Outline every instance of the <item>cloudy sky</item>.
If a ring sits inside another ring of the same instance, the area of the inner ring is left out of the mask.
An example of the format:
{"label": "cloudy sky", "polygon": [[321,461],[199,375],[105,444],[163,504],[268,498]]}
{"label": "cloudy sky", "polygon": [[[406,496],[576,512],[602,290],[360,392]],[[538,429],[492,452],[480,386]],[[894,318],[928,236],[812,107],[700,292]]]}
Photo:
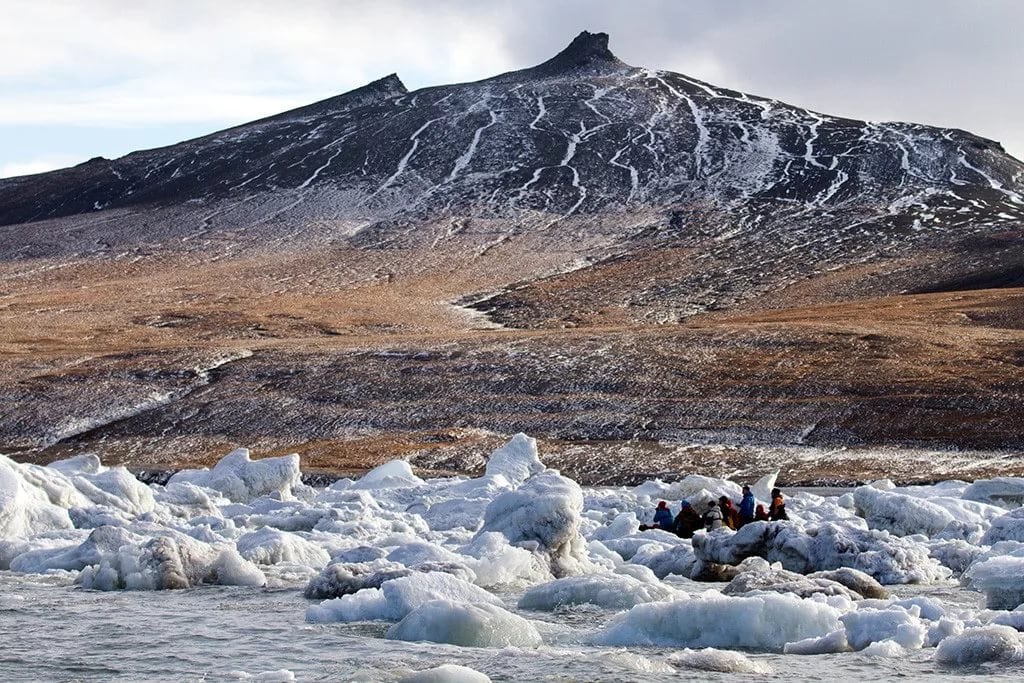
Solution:
{"label": "cloudy sky", "polygon": [[681,72],[720,85],[772,97],[820,111],[873,120],[905,120],[962,128],[1001,141],[1009,152],[1024,159],[1024,3],[1013,0],[771,0],[515,0],[288,0],[0,0],[0,178],[70,165],[98,155],[114,158],[133,150],[169,144],[343,92],[395,71],[409,88],[471,80],[538,63],[553,55],[583,29],[609,32],[612,50],[627,63]]}

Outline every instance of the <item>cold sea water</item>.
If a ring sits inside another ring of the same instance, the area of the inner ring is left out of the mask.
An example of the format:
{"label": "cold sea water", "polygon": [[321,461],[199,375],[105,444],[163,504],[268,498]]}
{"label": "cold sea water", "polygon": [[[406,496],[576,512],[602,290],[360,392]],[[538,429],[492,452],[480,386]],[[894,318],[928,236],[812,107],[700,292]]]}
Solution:
{"label": "cold sea water", "polygon": [[[472,648],[383,640],[386,625],[371,622],[356,624],[307,624],[303,616],[309,603],[298,588],[267,589],[227,586],[205,586],[189,590],[101,592],[81,589],[66,575],[21,575],[0,571],[0,681],[209,681],[232,680],[396,681],[411,672],[449,663],[471,667],[497,681],[591,681],[768,680],[804,681],[833,680],[1023,680],[1024,664],[989,664],[958,668],[941,667],[932,661],[932,649],[917,650],[897,659],[879,658],[852,653],[803,656],[746,652],[749,659],[772,673],[717,672],[673,667],[668,663],[676,651],[668,648],[598,648],[582,644],[587,632],[607,622],[614,612],[583,608],[554,613],[519,613],[561,625],[540,649]],[[898,596],[929,595],[949,604],[978,607],[982,596],[953,585],[894,587]],[[518,594],[502,595],[510,609],[514,609]],[[686,590],[699,593],[709,585],[692,583]]]}

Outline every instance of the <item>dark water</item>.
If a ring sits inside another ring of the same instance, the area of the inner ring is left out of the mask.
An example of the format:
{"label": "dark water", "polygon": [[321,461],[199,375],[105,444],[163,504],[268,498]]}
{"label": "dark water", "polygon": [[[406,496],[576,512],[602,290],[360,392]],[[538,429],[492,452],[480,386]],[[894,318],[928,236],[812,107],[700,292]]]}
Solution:
{"label": "dark water", "polygon": [[[783,680],[789,681],[918,679],[945,680],[1024,680],[1024,666],[989,666],[953,671],[931,664],[932,649],[915,652],[903,659],[875,659],[852,653],[805,657],[747,653],[753,661],[770,665],[773,675],[690,671],[665,672],[672,650],[645,648],[618,649],[596,648],[579,644],[586,632],[612,615],[583,611],[545,617],[552,633],[544,632],[547,645],[536,650],[467,648],[383,640],[384,624],[312,625],[304,622],[305,601],[297,589],[264,590],[236,587],[206,587],[185,591],[103,593],[76,589],[66,577],[28,577],[0,571],[0,681],[200,681],[243,680],[258,673],[287,670],[299,681],[396,681],[408,672],[454,662],[485,672],[495,681],[576,681]],[[949,601],[973,605],[977,595],[946,586],[940,589],[906,589],[910,592],[928,592]]]}

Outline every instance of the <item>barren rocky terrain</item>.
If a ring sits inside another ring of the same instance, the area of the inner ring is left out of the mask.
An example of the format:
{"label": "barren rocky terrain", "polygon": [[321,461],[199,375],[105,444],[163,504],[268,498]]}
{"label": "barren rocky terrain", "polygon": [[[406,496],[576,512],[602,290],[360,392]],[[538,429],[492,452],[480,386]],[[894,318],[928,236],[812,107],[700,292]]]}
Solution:
{"label": "barren rocky terrain", "polygon": [[0,183],[0,452],[39,462],[88,450],[141,469],[210,464],[234,445],[253,446],[257,455],[296,451],[315,469],[346,474],[404,454],[426,472],[474,471],[503,435],[522,430],[540,438],[548,462],[591,484],[690,472],[724,475],[781,468],[786,482],[843,481],[889,476],[905,481],[1024,472],[1024,166],[993,142],[956,130],[846,120],[705,84],[681,75],[627,66],[608,51],[606,35],[584,33],[548,63],[479,82],[407,92],[396,76],[314,105],[177,145]]}

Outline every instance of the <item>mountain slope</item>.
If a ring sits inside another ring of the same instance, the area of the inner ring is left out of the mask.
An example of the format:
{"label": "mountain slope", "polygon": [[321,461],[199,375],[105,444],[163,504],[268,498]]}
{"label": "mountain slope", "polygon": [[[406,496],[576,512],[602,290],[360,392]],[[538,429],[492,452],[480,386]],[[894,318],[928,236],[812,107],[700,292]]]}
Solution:
{"label": "mountain slope", "polygon": [[[628,66],[609,51],[607,35],[583,33],[558,55],[538,66],[477,82],[407,91],[395,75],[328,100],[180,144],[0,183],[0,274],[5,282],[9,392],[24,408],[0,425],[0,449],[103,444],[127,458],[162,450],[152,435],[179,436],[201,451],[253,439],[273,447],[373,434],[468,427],[508,431],[524,429],[567,440],[631,438],[677,442],[699,431],[700,438],[771,442],[918,443],[989,448],[1019,444],[1010,420],[1019,410],[1021,319],[1015,307],[1024,269],[1024,166],[994,142],[957,130],[837,118],[703,83],[683,75]],[[38,381],[43,366],[47,387],[88,386],[67,427]],[[234,379],[181,390],[211,358],[248,353],[210,375]],[[393,360],[420,353],[450,361],[397,366]],[[421,372],[436,379],[394,390],[385,387]],[[94,398],[114,391],[124,399],[115,411]],[[286,420],[280,406],[297,401],[307,408]],[[922,426],[919,401],[941,418]],[[622,380],[603,378],[608,367],[623,368]],[[660,357],[657,348],[670,349],[685,365]],[[479,393],[497,381],[503,391]]]}

